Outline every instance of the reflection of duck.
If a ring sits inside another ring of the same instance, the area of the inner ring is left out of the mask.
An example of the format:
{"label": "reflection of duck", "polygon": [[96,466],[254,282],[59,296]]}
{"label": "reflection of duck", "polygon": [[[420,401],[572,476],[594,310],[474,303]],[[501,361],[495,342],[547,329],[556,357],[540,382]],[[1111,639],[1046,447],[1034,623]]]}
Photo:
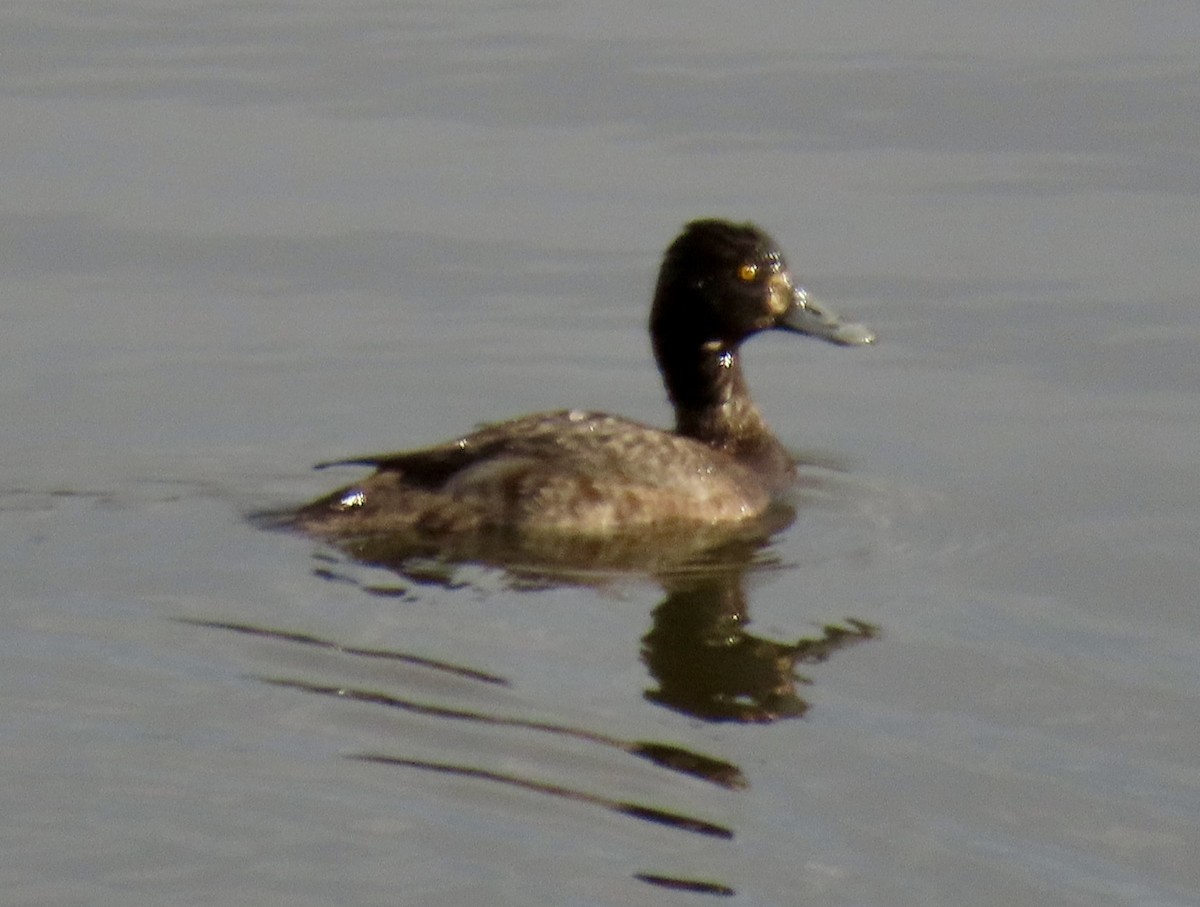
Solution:
{"label": "reflection of duck", "polygon": [[775,329],[811,335],[840,344],[870,343],[874,336],[862,326],[841,322],[795,286],[776,243],[757,227],[712,220],[693,221],[665,252],[650,320],[654,351],[676,414],[675,432],[662,431],[614,416],[576,410],[539,414],[499,423],[437,447],[343,462],[377,467],[374,475],[303,507],[294,517],[297,527],[321,536],[347,538],[392,533],[429,540],[514,531],[522,537],[607,537],[623,532],[706,526],[732,528],[762,516],[794,471],[794,464],[750,398],[738,357],[740,343],[757,332]]}
{"label": "reflection of duck", "polygon": [[742,569],[734,567],[726,571],[665,577],[667,596],[655,610],[653,627],[643,639],[642,657],[658,686],[644,694],[653,702],[706,721],[767,722],[804,716],[809,704],[796,688],[811,681],[796,673],[796,665],[821,663],[837,650],[878,636],[878,627],[849,617],[842,625],[826,624],[818,635],[787,643],[749,634],[745,628],[749,622]]}

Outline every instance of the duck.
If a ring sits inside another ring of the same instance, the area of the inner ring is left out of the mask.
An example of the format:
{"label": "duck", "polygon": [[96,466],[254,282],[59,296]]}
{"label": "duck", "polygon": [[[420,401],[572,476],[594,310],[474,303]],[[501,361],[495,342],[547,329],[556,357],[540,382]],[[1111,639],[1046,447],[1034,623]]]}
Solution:
{"label": "duck", "polygon": [[875,343],[875,334],[862,324],[845,320],[814,300],[793,278],[779,245],[757,225],[707,217],[688,223],[664,252],[648,321],[653,353],[675,413],[671,431],[607,413],[573,409],[534,414],[490,424],[433,447],[320,463],[317,467],[352,466],[373,468],[373,474],[323,496],[295,511],[293,526],[311,535],[341,540],[398,534],[427,541],[496,534],[508,537],[602,539],[661,530],[683,533],[731,529],[760,518],[796,479],[796,462],[751,398],[740,360],[744,341],[767,330],[804,335],[847,347]]}

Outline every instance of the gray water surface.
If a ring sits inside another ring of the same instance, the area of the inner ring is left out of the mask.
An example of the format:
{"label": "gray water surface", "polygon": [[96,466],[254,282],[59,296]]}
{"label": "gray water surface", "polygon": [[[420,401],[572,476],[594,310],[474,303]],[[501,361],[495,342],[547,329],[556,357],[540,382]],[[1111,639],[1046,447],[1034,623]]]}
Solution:
{"label": "gray water surface", "polygon": [[[1190,4],[752,4],[244,3],[8,3],[0,17],[0,552],[0,648],[0,886],[5,904],[697,904],[1012,905],[1192,905],[1200,902],[1200,354],[1200,11]],[[664,426],[671,420],[643,331],[658,255],[684,221],[704,214],[754,219],[776,235],[808,289],[877,329],[878,347],[846,351],[784,337],[755,338],[745,349],[752,388],[780,437],[819,466],[797,496],[797,520],[735,569],[681,587],[635,574],[535,583],[486,567],[383,569],[255,522],[254,513],[294,505],[357,475],[310,472],[315,461],[447,440],[481,421],[566,405],[609,410]],[[746,684],[733,715],[704,710],[696,679]],[[738,668],[686,640],[715,626],[726,629]]]}

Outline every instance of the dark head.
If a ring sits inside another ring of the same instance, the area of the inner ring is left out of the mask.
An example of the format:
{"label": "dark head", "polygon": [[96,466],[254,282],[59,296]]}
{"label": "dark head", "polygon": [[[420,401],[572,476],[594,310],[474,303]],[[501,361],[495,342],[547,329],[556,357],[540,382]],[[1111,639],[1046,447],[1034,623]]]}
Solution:
{"label": "dark head", "polygon": [[722,433],[752,432],[754,419],[762,422],[747,395],[737,356],[740,343],[757,332],[774,329],[810,335],[838,344],[872,343],[874,335],[862,325],[843,322],[827,309],[817,306],[804,290],[795,285],[779,247],[770,236],[754,225],[708,219],[691,222],[667,250],[661,267],[650,322],[654,352],[676,412],[678,430],[711,443],[723,443]]}

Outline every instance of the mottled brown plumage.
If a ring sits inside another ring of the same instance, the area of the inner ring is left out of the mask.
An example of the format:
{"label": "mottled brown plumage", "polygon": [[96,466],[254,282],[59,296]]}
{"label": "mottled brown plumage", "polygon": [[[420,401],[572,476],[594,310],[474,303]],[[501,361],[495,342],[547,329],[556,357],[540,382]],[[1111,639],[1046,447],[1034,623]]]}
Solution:
{"label": "mottled brown plumage", "polygon": [[741,342],[760,330],[777,329],[810,334],[836,343],[867,343],[874,337],[860,326],[840,322],[795,288],[776,244],[755,226],[709,220],[692,222],[666,251],[649,320],[655,355],[677,415],[674,433],[613,416],[572,410],[538,414],[494,424],[447,443],[425,449],[346,461],[376,467],[374,475],[305,506],[295,514],[295,526],[317,535],[346,538],[392,533],[427,540],[486,535],[602,537],[660,529],[735,527],[760,517],[793,476],[794,463],[750,398],[738,357]]}

